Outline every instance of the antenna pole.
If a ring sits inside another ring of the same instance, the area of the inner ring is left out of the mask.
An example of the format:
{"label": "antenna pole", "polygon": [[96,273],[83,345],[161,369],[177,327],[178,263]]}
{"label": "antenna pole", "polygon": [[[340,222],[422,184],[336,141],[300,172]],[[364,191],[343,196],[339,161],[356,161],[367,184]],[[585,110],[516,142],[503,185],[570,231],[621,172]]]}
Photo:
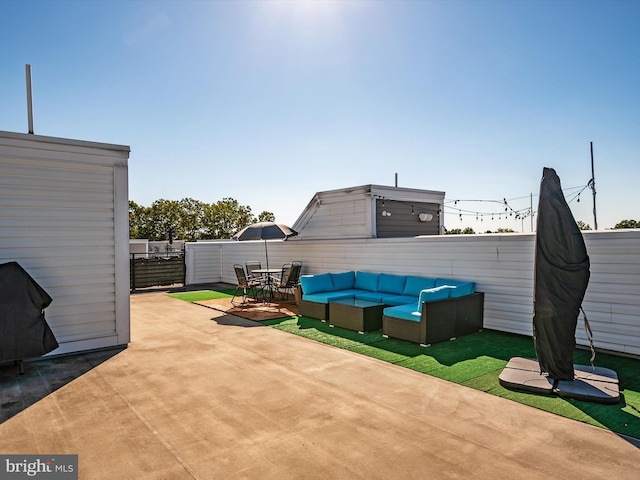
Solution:
{"label": "antenna pole", "polygon": [[531,232],[535,231],[534,230],[533,207],[533,195],[531,191],[530,196],[530,207],[531,221],[530,219],[531,227]]}
{"label": "antenna pole", "polygon": [[593,146],[593,142],[590,142],[591,161],[591,165],[592,177],[589,183],[593,193],[593,208],[594,226],[594,230],[598,229],[597,221],[596,208],[596,193],[595,184],[594,163]]}
{"label": "antenna pole", "polygon": [[34,134],[33,117],[32,92],[31,75],[31,65],[26,64],[26,83],[27,99],[28,121],[28,134]]}

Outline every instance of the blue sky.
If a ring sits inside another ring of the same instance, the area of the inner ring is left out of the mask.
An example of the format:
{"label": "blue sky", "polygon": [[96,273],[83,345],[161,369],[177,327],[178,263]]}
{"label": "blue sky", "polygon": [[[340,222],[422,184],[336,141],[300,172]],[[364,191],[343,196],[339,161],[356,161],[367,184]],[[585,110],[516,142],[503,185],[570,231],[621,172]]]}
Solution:
{"label": "blue sky", "polygon": [[593,225],[593,194],[588,188],[575,198],[591,177],[589,141],[594,143],[598,228],[610,228],[622,219],[640,219],[640,29],[640,1],[267,1],[68,1],[0,0],[0,131],[27,132],[24,64],[32,65],[35,134],[129,145],[129,198],[147,207],[155,200],[189,197],[211,203],[230,196],[256,213],[272,211],[279,222],[293,224],[315,192],[366,184],[394,185],[396,172],[399,186],[446,192],[445,227],[471,227],[478,232],[501,227],[530,232],[530,221],[504,217],[503,198],[517,211],[536,206],[542,170],[545,165],[556,169],[576,219]]}

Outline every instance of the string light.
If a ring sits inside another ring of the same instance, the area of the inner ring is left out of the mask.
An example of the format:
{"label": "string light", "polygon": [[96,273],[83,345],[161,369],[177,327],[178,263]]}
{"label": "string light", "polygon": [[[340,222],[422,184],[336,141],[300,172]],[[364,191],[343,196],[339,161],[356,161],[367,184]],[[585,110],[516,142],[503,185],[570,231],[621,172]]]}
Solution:
{"label": "string light", "polygon": [[[471,217],[475,216],[476,220],[483,221],[483,215],[491,216],[492,221],[497,217],[501,222],[503,215],[506,219],[509,217],[516,220],[523,220],[537,214],[530,206],[519,209],[513,207],[511,203],[518,200],[529,199],[537,195],[530,195],[508,199],[504,196],[502,200],[480,199],[455,199],[444,202],[445,212],[452,207],[452,203],[456,208],[456,213],[462,222],[464,217]],[[470,203],[492,203],[501,205],[503,207],[499,210],[491,210],[483,211],[466,209],[459,207],[463,202]],[[566,198],[568,204],[574,201],[579,202],[581,192],[590,187],[590,183],[586,185],[567,188],[562,190],[565,192]]]}

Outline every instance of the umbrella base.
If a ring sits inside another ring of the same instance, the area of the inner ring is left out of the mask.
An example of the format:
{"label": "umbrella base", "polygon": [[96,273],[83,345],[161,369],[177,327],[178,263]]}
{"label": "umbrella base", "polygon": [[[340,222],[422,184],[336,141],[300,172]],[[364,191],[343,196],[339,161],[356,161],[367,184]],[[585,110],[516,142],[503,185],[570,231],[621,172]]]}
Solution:
{"label": "umbrella base", "polygon": [[575,380],[570,381],[562,380],[556,381],[540,373],[540,368],[537,360],[517,357],[511,358],[499,377],[500,384],[507,389],[547,395],[557,395],[561,397],[596,403],[613,404],[618,403],[620,399],[618,375],[615,371],[600,367],[574,365]]}

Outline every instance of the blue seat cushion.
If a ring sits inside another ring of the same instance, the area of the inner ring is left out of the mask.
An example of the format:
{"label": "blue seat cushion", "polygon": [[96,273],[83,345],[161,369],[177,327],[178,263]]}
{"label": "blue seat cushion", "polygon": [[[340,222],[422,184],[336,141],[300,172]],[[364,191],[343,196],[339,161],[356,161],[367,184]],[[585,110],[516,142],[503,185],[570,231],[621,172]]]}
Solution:
{"label": "blue seat cushion", "polygon": [[416,296],[404,295],[389,295],[391,296],[386,296],[382,298],[382,302],[386,305],[393,306],[404,305],[408,304],[415,305],[416,300]]}
{"label": "blue seat cushion", "polygon": [[376,292],[378,288],[379,274],[375,273],[357,271],[354,288],[358,289],[371,291]]}
{"label": "blue seat cushion", "polygon": [[361,300],[365,300],[367,301],[379,303],[383,303],[382,300],[384,294],[379,292],[373,292],[364,290],[360,290],[355,293],[354,298]]}
{"label": "blue seat cushion", "polygon": [[406,282],[404,289],[402,293],[405,295],[411,295],[417,297],[422,290],[435,287],[436,285],[436,280],[432,278],[413,276],[408,276]]}
{"label": "blue seat cushion", "polygon": [[355,271],[347,271],[349,272],[337,273],[332,273],[331,277],[333,285],[333,289],[337,291],[340,290],[349,290],[354,288],[355,278]]}
{"label": "blue seat cushion", "polygon": [[308,295],[303,293],[302,299],[305,301],[327,304],[333,301],[353,298],[353,294],[349,293],[346,291],[338,291],[334,292],[324,292],[316,293]]}
{"label": "blue seat cushion", "polygon": [[397,318],[409,321],[417,322],[421,322],[421,312],[415,310],[415,303],[403,305],[388,307],[383,310],[383,314],[386,316]]}
{"label": "blue seat cushion", "polygon": [[396,275],[381,273],[379,276],[379,280],[377,290],[382,292],[401,295],[403,293],[406,282],[407,276]]}
{"label": "blue seat cushion", "polygon": [[300,277],[300,283],[302,288],[303,294],[309,295],[310,294],[314,294],[320,292],[329,292],[335,290],[332,281],[331,274],[325,273],[326,274],[310,275],[305,275]]}

